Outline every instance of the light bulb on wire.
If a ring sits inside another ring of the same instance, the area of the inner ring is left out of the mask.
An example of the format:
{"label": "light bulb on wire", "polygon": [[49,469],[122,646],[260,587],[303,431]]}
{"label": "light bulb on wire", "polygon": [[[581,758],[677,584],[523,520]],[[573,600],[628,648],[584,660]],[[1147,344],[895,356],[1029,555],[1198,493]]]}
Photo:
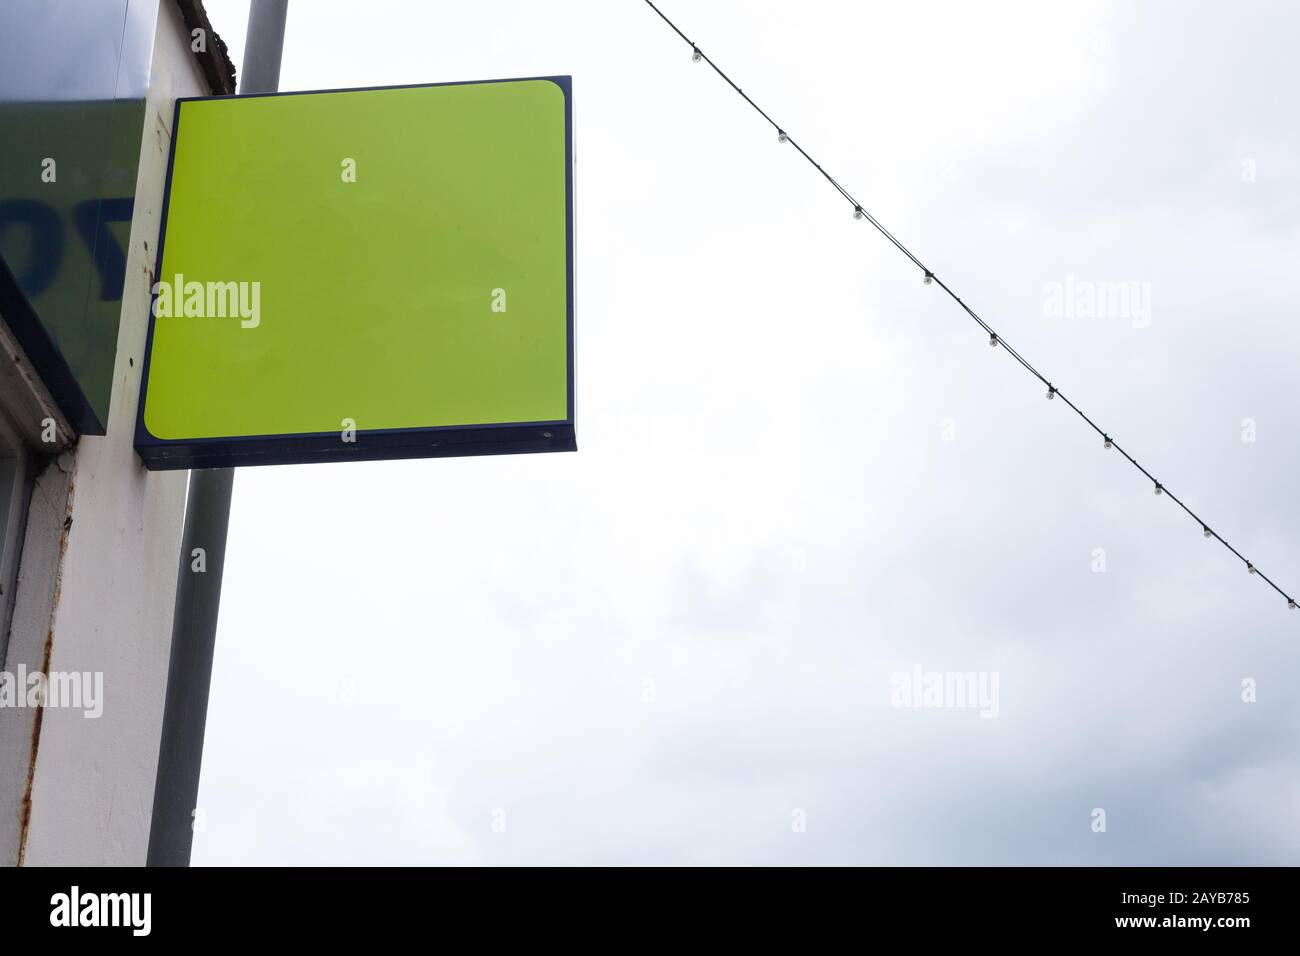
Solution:
{"label": "light bulb on wire", "polygon": [[[870,214],[865,211],[822,167],[804,148],[793,142],[786,132],[775,124],[766,112],[738,86],[733,82],[665,15],[651,2],[650,7],[692,48],[692,59],[695,63],[706,62],[752,107],[770,124],[767,128],[777,127],[779,144],[789,144],[820,173],[846,199],[853,203],[855,219],[866,219],[905,256],[915,265],[922,268],[924,285],[935,284],[936,276],[925,268],[919,259]],[[1000,341],[1000,337],[941,280],[936,283],[987,333],[990,347],[996,348],[1000,345],[1030,373],[1047,386],[1047,399],[1053,400],[1057,390],[1011,347]],[[1108,450],[1114,448],[1120,456],[1154,483],[1154,495],[1161,496],[1165,490],[1126,450],[1120,449],[1108,434],[1103,433],[1104,448]],[[1288,607],[1293,610],[1297,608],[1297,600],[1284,593],[1250,562],[1245,561],[1249,574],[1260,576],[1288,601]],[[1206,539],[1216,538],[1239,559],[1245,560],[1228,542],[1203,523],[1203,533]],[[1063,399],[1063,403],[1096,431],[1101,431],[1084,412],[1067,399]],[[1196,519],[1177,497],[1171,494],[1170,498]]]}

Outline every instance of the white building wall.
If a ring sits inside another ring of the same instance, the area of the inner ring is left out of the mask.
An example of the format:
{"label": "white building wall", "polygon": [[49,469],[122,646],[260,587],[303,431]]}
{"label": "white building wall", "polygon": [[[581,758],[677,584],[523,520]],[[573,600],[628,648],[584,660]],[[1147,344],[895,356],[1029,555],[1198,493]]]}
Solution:
{"label": "white building wall", "polygon": [[52,672],[103,672],[103,716],[88,720],[78,709],[0,710],[0,863],[31,865],[141,865],[145,864],[168,665],[175,589],[188,473],[145,471],[132,446],[175,98],[208,93],[190,48],[190,37],[174,2],[162,0],[158,19],[127,262],[110,416],[105,437],[85,437],[39,478],[32,499],[17,591],[7,670],[48,666]]}

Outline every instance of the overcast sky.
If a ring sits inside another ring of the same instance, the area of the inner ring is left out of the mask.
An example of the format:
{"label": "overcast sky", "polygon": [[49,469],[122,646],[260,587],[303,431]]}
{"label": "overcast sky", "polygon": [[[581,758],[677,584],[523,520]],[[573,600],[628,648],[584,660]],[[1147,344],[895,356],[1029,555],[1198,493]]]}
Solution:
{"label": "overcast sky", "polygon": [[[314,89],[572,73],[575,80],[577,454],[242,469],[238,472],[203,770],[194,863],[355,864],[1159,864],[1300,863],[1300,617],[1031,378],[852,210],[640,1],[351,4],[292,0],[280,89]],[[1020,352],[1245,555],[1288,590],[1300,590],[1299,369],[1300,134],[1294,107],[1300,10],[1287,3],[662,2],[681,27]],[[998,710],[893,707],[893,674],[922,671],[997,673]],[[1134,282],[1147,313],[1059,315],[1052,290],[1104,288]],[[248,3],[206,0],[214,25],[240,59]]]}

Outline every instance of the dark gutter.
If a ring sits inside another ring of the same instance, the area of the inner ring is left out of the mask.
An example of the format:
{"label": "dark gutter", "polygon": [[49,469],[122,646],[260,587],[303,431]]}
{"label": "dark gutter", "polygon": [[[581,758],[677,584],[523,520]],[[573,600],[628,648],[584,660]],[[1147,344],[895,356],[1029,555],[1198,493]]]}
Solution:
{"label": "dark gutter", "polygon": [[236,91],[236,69],[229,55],[227,45],[214,30],[201,0],[176,0],[190,37],[196,29],[203,30],[206,40],[203,51],[194,51],[191,43],[191,50],[210,89],[210,95],[233,95]]}

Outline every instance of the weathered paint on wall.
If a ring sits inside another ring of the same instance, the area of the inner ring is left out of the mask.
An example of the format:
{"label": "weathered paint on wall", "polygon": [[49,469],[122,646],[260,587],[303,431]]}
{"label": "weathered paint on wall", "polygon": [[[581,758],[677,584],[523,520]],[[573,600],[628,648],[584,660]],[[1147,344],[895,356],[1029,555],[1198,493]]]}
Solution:
{"label": "weathered paint on wall", "polygon": [[34,492],[19,576],[8,668],[20,660],[47,658],[52,671],[103,672],[103,716],[90,720],[74,709],[0,710],[0,863],[35,865],[142,865],[145,861],[166,682],[187,474],[147,472],[133,450],[134,425],[174,100],[209,92],[189,46],[190,38],[175,4],[163,1],[159,12],[129,246],[107,436],[85,436],[41,477]]}

